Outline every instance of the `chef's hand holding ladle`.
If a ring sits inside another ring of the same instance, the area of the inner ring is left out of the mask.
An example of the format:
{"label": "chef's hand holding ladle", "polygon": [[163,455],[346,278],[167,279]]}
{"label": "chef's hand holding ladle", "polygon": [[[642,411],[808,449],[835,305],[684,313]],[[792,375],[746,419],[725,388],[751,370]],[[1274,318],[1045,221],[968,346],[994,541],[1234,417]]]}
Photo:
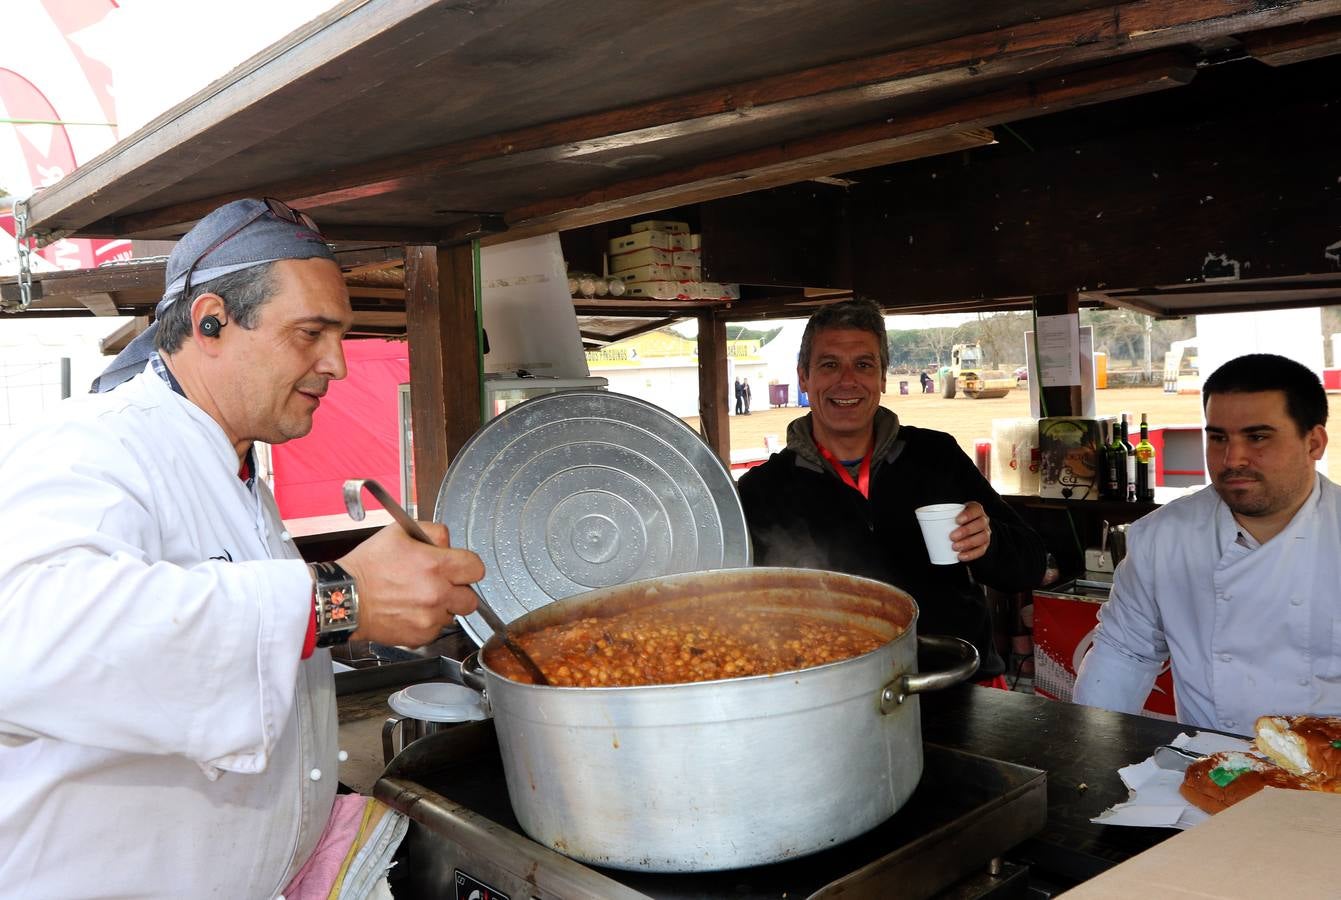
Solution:
{"label": "chef's hand holding ladle", "polygon": [[[354,577],[360,593],[360,627],[353,637],[388,644],[422,646],[437,638],[453,616],[477,611],[539,685],[549,682],[527,653],[509,634],[506,626],[478,592],[469,587],[484,577],[483,563],[473,551],[449,547],[449,531],[441,524],[416,522],[377,481],[369,479],[350,479],[344,483],[344,499],[349,516],[358,522],[365,518],[362,493],[366,488],[401,527],[382,529],[338,562]],[[383,608],[382,598],[364,585],[388,590],[389,608]],[[364,608],[370,596],[376,600],[370,622],[364,622]],[[394,629],[406,637],[390,638],[384,633]]]}
{"label": "chef's hand holding ladle", "polygon": [[[359,598],[358,627],[351,638],[384,644],[418,647],[436,640],[455,615],[465,615],[476,609],[476,598],[469,586],[484,576],[484,566],[477,555],[467,550],[450,548],[446,527],[427,522],[426,544],[414,539],[400,527],[382,528],[337,561],[354,578]],[[361,500],[356,518],[364,517]]]}

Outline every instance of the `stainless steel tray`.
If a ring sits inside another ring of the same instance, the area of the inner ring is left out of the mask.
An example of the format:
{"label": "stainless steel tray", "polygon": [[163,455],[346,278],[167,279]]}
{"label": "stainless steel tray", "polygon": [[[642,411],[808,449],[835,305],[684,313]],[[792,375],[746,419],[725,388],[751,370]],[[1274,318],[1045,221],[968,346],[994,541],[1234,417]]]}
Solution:
{"label": "stainless steel tray", "polygon": [[[452,461],[438,495],[433,517],[450,528],[453,544],[474,550],[484,561],[486,573],[478,588],[507,622],[553,601],[593,589],[666,574],[751,565],[752,555],[742,507],[728,470],[703,440],[681,420],[651,403],[609,391],[569,391],[540,396],[504,411],[473,436]],[[463,620],[463,629],[481,645],[493,632],[476,613]]]}
{"label": "stainless steel tray", "polygon": [[511,810],[492,721],[452,727],[413,743],[391,763],[373,789],[374,796],[413,819],[393,880],[393,888],[414,896],[451,896],[455,876],[463,870],[509,896],[628,898],[632,900],[775,900],[779,898],[928,898],[986,868],[988,863],[1043,829],[1047,818],[1047,777],[1042,771],[929,743],[924,746],[924,773],[917,789],[902,810],[866,834],[812,855],[749,869],[691,874],[642,873],[592,868],[525,838]]}

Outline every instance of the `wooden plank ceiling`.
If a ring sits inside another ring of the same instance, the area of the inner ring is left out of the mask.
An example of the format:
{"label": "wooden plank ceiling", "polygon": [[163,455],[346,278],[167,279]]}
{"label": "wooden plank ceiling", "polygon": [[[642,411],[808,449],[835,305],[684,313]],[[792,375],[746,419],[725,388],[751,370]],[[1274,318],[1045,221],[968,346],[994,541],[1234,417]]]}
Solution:
{"label": "wooden plank ceiling", "polygon": [[[1185,85],[1203,65],[1254,53],[1268,65],[1284,65],[1341,51],[1341,0],[1269,3],[1252,0],[1032,0],[1004,5],[965,0],[787,0],[775,3],[530,0],[503,2],[349,0],[250,60],[32,199],[31,218],[39,234],[172,239],[218,203],[241,196],[272,195],[311,212],[331,238],[344,241],[451,244],[479,235],[491,242],[591,225],[990,143],[996,126]],[[370,316],[402,302],[404,285],[361,283],[355,297]],[[89,290],[83,305],[106,312],[123,299],[115,292]],[[939,305],[1018,307],[1017,297],[972,297]],[[613,332],[592,325],[587,336],[597,344]],[[1178,304],[1171,296],[1153,306],[1168,312]],[[755,311],[761,317],[786,311],[775,305]]]}

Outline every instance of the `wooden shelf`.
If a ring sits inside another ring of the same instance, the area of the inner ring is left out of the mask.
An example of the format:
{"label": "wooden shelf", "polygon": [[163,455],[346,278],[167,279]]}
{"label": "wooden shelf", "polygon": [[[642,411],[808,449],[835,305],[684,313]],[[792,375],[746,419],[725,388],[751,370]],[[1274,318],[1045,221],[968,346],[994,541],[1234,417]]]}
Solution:
{"label": "wooden shelf", "polygon": [[1113,514],[1132,513],[1139,516],[1158,508],[1160,504],[1156,502],[1125,502],[1105,500],[1070,500],[1059,498],[1046,498],[1035,495],[1003,495],[1003,499],[1013,504],[1034,508],[1080,511],[1091,513]]}
{"label": "wooden shelf", "polygon": [[1122,518],[1128,521],[1134,520],[1187,493],[1189,489],[1156,487],[1154,502],[1126,502],[1107,500],[1071,500],[1034,495],[1002,494],[1003,499],[1014,505],[1038,509],[1066,510],[1100,515],[1112,518]]}
{"label": "wooden shelf", "polygon": [[578,315],[647,317],[664,316],[696,316],[711,310],[716,316],[734,321],[760,320],[770,318],[806,318],[820,306],[851,298],[851,291],[827,291],[817,294],[807,294],[790,290],[786,293],[769,296],[754,296],[731,300],[663,300],[621,297],[590,298],[573,297],[575,311]]}
{"label": "wooden shelf", "polygon": [[741,301],[705,300],[661,300],[621,297],[592,298],[574,297],[573,302],[576,313],[580,315],[624,315],[628,316],[649,315],[682,315],[695,316],[707,310],[723,309]]}

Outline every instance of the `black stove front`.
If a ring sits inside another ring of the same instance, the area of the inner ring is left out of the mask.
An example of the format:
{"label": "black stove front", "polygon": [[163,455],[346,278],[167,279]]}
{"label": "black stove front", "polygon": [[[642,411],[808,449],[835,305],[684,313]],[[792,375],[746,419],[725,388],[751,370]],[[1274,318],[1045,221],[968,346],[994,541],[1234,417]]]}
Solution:
{"label": "black stove front", "polygon": [[680,874],[634,872],[594,867],[568,858],[526,837],[512,812],[492,722],[462,725],[417,741],[393,761],[375,788],[376,795],[414,820],[391,878],[396,897],[455,897],[464,900],[541,900],[579,898],[686,900],[691,898],[792,899],[833,897],[929,897],[950,887],[956,897],[1002,895],[1006,886],[1024,883],[1015,866],[987,875],[991,862],[1042,828],[1046,817],[1046,778],[1041,771],[927,744],[923,777],[908,803],[886,822],[863,835],[822,852],[769,865],[729,871]]}

